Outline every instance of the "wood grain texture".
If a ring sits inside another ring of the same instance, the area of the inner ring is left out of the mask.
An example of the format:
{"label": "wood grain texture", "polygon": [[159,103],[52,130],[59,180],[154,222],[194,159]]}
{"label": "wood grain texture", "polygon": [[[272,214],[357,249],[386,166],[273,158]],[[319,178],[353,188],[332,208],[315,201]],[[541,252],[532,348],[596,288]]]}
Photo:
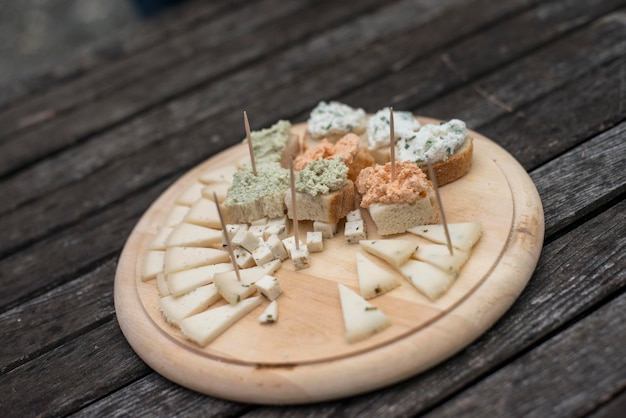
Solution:
{"label": "wood grain texture", "polygon": [[[468,416],[484,416],[484,411],[488,410],[495,416],[547,416],[560,417],[583,416],[596,408],[604,396],[621,392],[626,386],[626,323],[623,319],[623,313],[626,309],[626,293],[615,299],[534,350],[516,360],[465,392],[447,402],[445,406],[436,409],[426,416],[449,417]],[[519,387],[532,388],[521,392]],[[491,397],[497,392],[497,402]]]}
{"label": "wood grain texture", "polygon": [[[277,274],[285,293],[281,300],[281,321],[272,327],[269,339],[267,327],[259,327],[253,312],[203,350],[189,342],[164,320],[157,305],[158,295],[154,282],[141,282],[140,275],[144,246],[167,215],[177,196],[193,183],[201,171],[235,163],[246,156],[246,146],[240,145],[212,158],[186,175],[159,198],[138,224],[125,247],[117,272],[115,297],[118,320],[129,342],[144,360],[166,377],[196,390],[221,397],[257,403],[302,403],[346,396],[384,386],[425,369],[448,357],[482,333],[508,308],[528,280],[538,257],[543,235],[543,212],[533,185],[514,160],[491,142],[474,133],[476,151],[471,172],[464,178],[442,188],[442,198],[448,202],[446,212],[450,222],[481,220],[484,233],[452,289],[433,304],[406,283],[390,296],[377,298],[377,306],[392,318],[392,328],[363,342],[349,345],[344,340],[336,282],[355,287],[354,247],[344,243],[340,236],[326,242],[323,257],[313,258],[311,268],[296,274],[288,262]],[[208,381],[200,377],[206,373],[221,376],[219,380]],[[486,312],[481,306],[488,302],[491,307]],[[182,357],[188,366],[181,367]],[[372,223],[367,230],[376,231]],[[507,285],[500,282],[505,276]]]}

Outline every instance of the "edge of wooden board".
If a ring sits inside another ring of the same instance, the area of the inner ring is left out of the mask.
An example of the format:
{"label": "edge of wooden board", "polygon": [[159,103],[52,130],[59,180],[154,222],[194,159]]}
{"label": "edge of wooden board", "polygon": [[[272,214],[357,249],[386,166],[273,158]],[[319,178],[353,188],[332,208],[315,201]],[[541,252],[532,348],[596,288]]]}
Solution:
{"label": "edge of wooden board", "polygon": [[[437,326],[427,326],[393,341],[351,355],[314,363],[271,365],[257,365],[225,361],[205,355],[201,351],[187,350],[181,355],[179,343],[154,322],[143,306],[136,285],[137,252],[145,239],[146,217],[148,213],[161,217],[166,215],[163,202],[167,201],[171,206],[171,197],[166,194],[176,185],[197,177],[199,168],[193,169],[156,200],[133,231],[121,255],[116,275],[114,296],[118,321],[125,336],[138,355],[159,374],[188,388],[210,395],[242,402],[269,404],[291,404],[315,402],[346,397],[381,388],[415,375],[447,359],[479,337],[501,317],[517,298],[532,275],[539,257],[543,241],[544,227],[543,211],[538,193],[531,179],[515,159],[498,145],[478,133],[472,132],[473,136],[493,147],[499,157],[494,162],[505,176],[513,198],[512,226],[500,257],[492,267],[487,277],[465,297],[432,322]],[[226,159],[236,151],[229,149],[217,155]]]}

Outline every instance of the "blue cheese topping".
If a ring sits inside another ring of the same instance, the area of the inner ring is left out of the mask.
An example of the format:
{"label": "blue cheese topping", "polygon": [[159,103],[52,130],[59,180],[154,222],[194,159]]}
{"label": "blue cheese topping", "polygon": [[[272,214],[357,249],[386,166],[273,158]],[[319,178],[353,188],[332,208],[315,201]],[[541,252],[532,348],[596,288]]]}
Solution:
{"label": "blue cheese topping", "polygon": [[409,161],[417,163],[434,163],[447,160],[465,141],[467,136],[466,124],[462,121],[457,119],[453,119],[448,122],[442,122],[439,124],[431,124],[423,126],[418,132],[411,136],[400,138],[396,144],[396,154],[399,161]]}
{"label": "blue cheese topping", "polygon": [[[367,126],[367,135],[370,149],[376,149],[390,145],[390,130],[389,109],[385,108],[380,110],[369,119]],[[414,117],[411,112],[401,111],[394,111],[394,131],[396,141],[405,138],[413,136],[420,127],[420,123]]]}
{"label": "blue cheese topping", "polygon": [[365,132],[367,118],[364,110],[360,108],[356,109],[344,104],[333,101],[329,103],[322,101],[315,107],[311,113],[307,123],[308,131],[312,138],[316,139],[327,138],[338,138],[352,132],[358,134]]}

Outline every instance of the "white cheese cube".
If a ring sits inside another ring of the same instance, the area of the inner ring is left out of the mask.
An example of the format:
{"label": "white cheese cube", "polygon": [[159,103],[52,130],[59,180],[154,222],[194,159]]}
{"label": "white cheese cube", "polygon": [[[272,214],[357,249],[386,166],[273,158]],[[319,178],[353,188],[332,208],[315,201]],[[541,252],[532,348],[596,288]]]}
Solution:
{"label": "white cheese cube", "polygon": [[344,231],[344,235],[345,239],[348,244],[354,244],[358,242],[367,238],[364,221],[362,220],[356,220],[354,221],[346,222]]}
{"label": "white cheese cube", "polygon": [[246,299],[235,305],[226,305],[208,310],[181,320],[179,325],[184,336],[202,346],[206,346],[232,325],[262,303],[261,297],[254,297]]}
{"label": "white cheese cube", "polygon": [[253,266],[256,264],[252,256],[253,255],[243,248],[239,247],[233,248],[233,253],[235,257],[235,261],[240,268],[245,269]]}
{"label": "white cheese cube", "polygon": [[232,245],[236,247],[237,246],[241,247],[245,249],[250,252],[254,251],[259,245],[260,241],[258,237],[254,235],[250,230],[244,230],[240,229],[231,240]]}
{"label": "white cheese cube", "polygon": [[252,256],[257,266],[261,266],[273,260],[274,258],[271,248],[263,244],[259,246],[252,252]]}
{"label": "white cheese cube", "polygon": [[[227,224],[226,227],[226,233],[228,234],[228,238],[232,241],[233,238],[239,230],[243,229],[247,230],[248,228],[247,224]],[[222,247],[226,247],[227,245],[225,238],[222,235]]]}
{"label": "white cheese cube", "polygon": [[361,213],[359,208],[349,212],[346,217],[346,221],[349,222],[358,220],[362,220],[362,218]]}
{"label": "white cheese cube", "polygon": [[162,272],[164,268],[165,252],[163,251],[147,251],[144,256],[142,268],[142,280],[145,281],[155,278],[157,274]]}
{"label": "white cheese cube", "polygon": [[333,224],[321,221],[313,221],[313,228],[315,232],[321,232],[324,239],[332,239],[337,230],[337,224],[335,223]]}
{"label": "white cheese cube", "polygon": [[310,267],[310,256],[309,251],[306,245],[300,245],[299,248],[295,248],[295,244],[290,253],[292,261],[296,270],[303,269]]}
{"label": "white cheese cube", "polygon": [[267,324],[276,322],[278,318],[278,309],[277,300],[273,300],[267,307],[262,314],[258,317],[259,322],[263,324]]}
{"label": "white cheese cube", "polygon": [[323,251],[323,242],[322,233],[318,231],[312,232],[308,230],[306,244],[308,248],[311,253],[315,252],[319,252]]}
{"label": "white cheese cube", "polygon": [[246,284],[238,280],[235,270],[214,275],[214,283],[218,291],[226,301],[228,301],[231,305],[235,305],[245,299],[256,291],[254,284]]}
{"label": "white cheese cube", "polygon": [[264,233],[267,226],[265,225],[251,225],[248,230],[260,240],[264,240]]}
{"label": "white cheese cube", "polygon": [[269,275],[265,275],[255,283],[255,285],[260,293],[268,299],[273,301],[282,293],[282,289],[277,278],[273,276]]}
{"label": "white cheese cube", "polygon": [[267,225],[265,229],[264,230],[264,239],[267,240],[269,236],[274,235],[278,236],[279,239],[285,239],[287,235],[287,227],[284,225],[276,224],[272,224],[274,225]]}
{"label": "white cheese cube", "polygon": [[[282,240],[282,242],[286,250],[291,257],[292,248],[293,250],[295,247],[295,238],[293,235]],[[299,244],[300,246],[304,245],[300,240]]]}
{"label": "white cheese cube", "polygon": [[274,259],[277,259],[283,261],[290,257],[282,242],[280,238],[276,235],[270,235],[267,239],[265,244],[271,251]]}

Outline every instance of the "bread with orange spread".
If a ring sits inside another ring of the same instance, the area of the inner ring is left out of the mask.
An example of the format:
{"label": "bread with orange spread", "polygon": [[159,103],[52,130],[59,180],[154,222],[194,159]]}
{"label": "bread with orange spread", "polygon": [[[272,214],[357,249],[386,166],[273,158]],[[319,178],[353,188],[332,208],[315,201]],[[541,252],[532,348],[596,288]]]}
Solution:
{"label": "bread with orange spread", "polygon": [[392,180],[391,164],[378,165],[363,169],[357,178],[356,185],[357,190],[361,197],[361,207],[368,209],[380,235],[387,235],[401,233],[416,225],[433,223],[437,221],[438,213],[432,184],[418,166],[410,162],[396,162],[396,176]]}

